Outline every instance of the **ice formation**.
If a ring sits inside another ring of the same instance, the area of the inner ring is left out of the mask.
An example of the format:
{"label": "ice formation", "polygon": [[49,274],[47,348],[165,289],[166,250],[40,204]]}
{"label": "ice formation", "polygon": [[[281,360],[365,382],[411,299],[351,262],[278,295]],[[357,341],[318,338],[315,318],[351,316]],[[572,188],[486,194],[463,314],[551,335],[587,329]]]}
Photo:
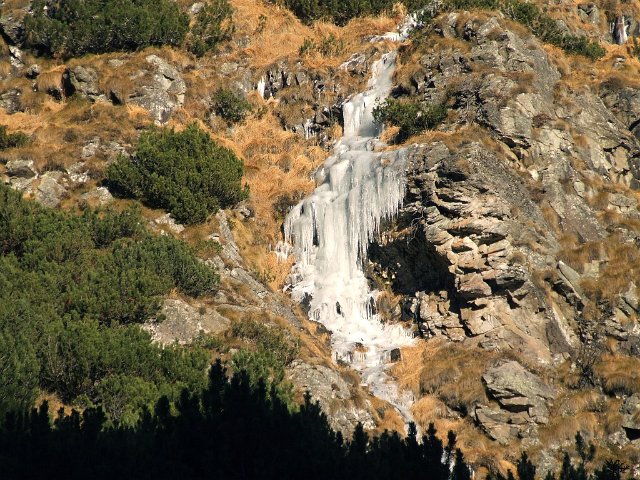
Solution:
{"label": "ice formation", "polygon": [[372,76],[365,91],[354,96],[343,105],[344,137],[336,143],[333,153],[317,173],[315,191],[291,210],[285,221],[285,241],[297,259],[290,276],[292,297],[299,302],[308,302],[310,318],[325,325],[332,333],[332,345],[336,359],[350,363],[359,372],[373,394],[392,403],[406,420],[410,420],[410,394],[400,391],[387,373],[390,350],[411,344],[413,338],[401,325],[385,325],[374,310],[377,292],[371,291],[363,269],[369,243],[375,238],[382,221],[392,218],[397,212],[404,198],[406,150],[379,151],[384,144],[379,141],[380,127],[374,120],[373,111],[390,93],[397,52],[384,54],[372,67]]}

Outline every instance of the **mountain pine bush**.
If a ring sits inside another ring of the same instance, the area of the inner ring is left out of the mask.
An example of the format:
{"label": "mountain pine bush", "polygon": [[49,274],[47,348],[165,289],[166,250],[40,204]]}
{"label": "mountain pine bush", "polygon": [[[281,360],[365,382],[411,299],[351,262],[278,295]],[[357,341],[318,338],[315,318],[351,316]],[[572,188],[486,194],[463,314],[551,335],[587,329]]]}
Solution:
{"label": "mountain pine bush", "polygon": [[221,207],[228,207],[245,198],[249,192],[241,186],[243,171],[243,162],[230,150],[220,146],[210,138],[209,134],[192,124],[180,133],[170,129],[153,129],[141,135],[134,159],[121,157],[107,169],[107,181],[124,195],[144,200],[149,206],[167,209],[178,222],[190,224],[204,222],[209,214],[213,213]]}

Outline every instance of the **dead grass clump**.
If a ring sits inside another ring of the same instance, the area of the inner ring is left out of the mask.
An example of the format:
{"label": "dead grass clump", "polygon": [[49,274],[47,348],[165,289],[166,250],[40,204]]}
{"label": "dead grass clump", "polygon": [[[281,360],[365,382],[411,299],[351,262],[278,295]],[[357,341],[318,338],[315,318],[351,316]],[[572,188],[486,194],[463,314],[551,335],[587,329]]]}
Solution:
{"label": "dead grass clump", "polygon": [[394,368],[393,372],[401,386],[411,388],[417,396],[431,395],[436,397],[450,408],[465,414],[471,411],[475,404],[486,401],[485,391],[481,381],[481,376],[486,370],[491,362],[497,358],[497,353],[471,348],[465,345],[453,345],[435,341],[423,344],[415,349],[403,349],[403,359]]}
{"label": "dead grass clump", "polygon": [[64,94],[63,75],[66,68],[65,66],[60,66],[51,70],[41,73],[37,78],[35,82],[35,87],[36,91],[62,96]]}
{"label": "dead grass clump", "polygon": [[596,373],[602,381],[603,389],[607,394],[616,396],[621,395],[630,395],[640,392],[640,359],[636,358],[618,355],[614,356],[610,355],[606,355],[596,367]]}
{"label": "dead grass clump", "polygon": [[600,242],[593,241],[581,243],[575,234],[570,233],[561,236],[559,242],[561,246],[561,250],[557,253],[558,259],[564,262],[580,273],[584,272],[585,265],[593,261],[600,260],[603,255],[603,249]]}

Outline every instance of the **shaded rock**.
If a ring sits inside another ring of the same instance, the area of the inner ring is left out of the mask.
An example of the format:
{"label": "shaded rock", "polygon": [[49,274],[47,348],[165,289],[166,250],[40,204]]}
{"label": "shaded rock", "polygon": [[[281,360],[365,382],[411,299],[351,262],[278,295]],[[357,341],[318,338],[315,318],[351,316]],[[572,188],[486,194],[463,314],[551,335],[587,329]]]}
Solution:
{"label": "shaded rock", "polygon": [[555,392],[537,376],[527,370],[517,362],[511,361],[486,371],[482,378],[490,395],[497,400],[503,409],[517,413],[524,411],[537,423],[546,423],[548,419],[548,412],[546,406],[547,401],[555,398]]}
{"label": "shaded rock", "polygon": [[99,84],[99,79],[97,71],[93,67],[75,66],[68,72],[70,85],[70,94],[76,93],[84,97],[94,101],[98,98],[103,96]]}
{"label": "shaded rock", "polygon": [[20,45],[23,41],[25,36],[24,21],[24,11],[13,12],[0,16],[0,31],[3,35],[6,38],[14,45]]}
{"label": "shaded rock", "polygon": [[37,173],[35,169],[33,160],[22,159],[8,161],[5,166],[7,175],[11,177],[31,178],[35,177]]}
{"label": "shaded rock", "polygon": [[41,72],[40,66],[38,64],[34,64],[30,66],[29,66],[25,73],[25,76],[30,79],[35,79]]}
{"label": "shaded rock", "polygon": [[164,301],[160,314],[164,317],[160,322],[145,323],[144,328],[152,334],[153,340],[164,345],[168,345],[173,343],[186,344],[190,342],[201,332],[208,334],[219,334],[227,330],[231,324],[230,320],[224,317],[214,310],[206,307],[197,308],[179,299],[168,299]]}
{"label": "shaded rock", "polygon": [[391,350],[390,355],[390,361],[393,362],[398,362],[402,360],[402,356],[401,351],[399,348],[395,348]]}
{"label": "shaded rock", "polygon": [[0,94],[0,108],[2,108],[9,114],[13,114],[17,112],[22,110],[21,100],[20,102],[21,91],[18,89],[12,89],[7,91]]}
{"label": "shaded rock", "polygon": [[577,5],[578,13],[583,21],[597,25],[599,23],[600,15],[599,9],[595,3],[585,3]]}

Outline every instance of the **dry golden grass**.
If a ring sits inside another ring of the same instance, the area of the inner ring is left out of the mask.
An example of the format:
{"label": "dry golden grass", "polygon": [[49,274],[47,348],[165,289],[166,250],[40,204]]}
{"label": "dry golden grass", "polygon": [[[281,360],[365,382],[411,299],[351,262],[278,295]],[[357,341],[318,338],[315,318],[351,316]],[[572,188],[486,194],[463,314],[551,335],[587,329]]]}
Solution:
{"label": "dry golden grass", "polygon": [[606,355],[596,367],[596,373],[600,378],[603,384],[605,391],[615,395],[625,394],[629,395],[640,392],[640,359],[636,358],[619,355]]}
{"label": "dry golden grass", "polygon": [[67,66],[61,65],[50,70],[42,72],[37,78],[35,82],[35,88],[37,92],[64,91],[62,77]]}

